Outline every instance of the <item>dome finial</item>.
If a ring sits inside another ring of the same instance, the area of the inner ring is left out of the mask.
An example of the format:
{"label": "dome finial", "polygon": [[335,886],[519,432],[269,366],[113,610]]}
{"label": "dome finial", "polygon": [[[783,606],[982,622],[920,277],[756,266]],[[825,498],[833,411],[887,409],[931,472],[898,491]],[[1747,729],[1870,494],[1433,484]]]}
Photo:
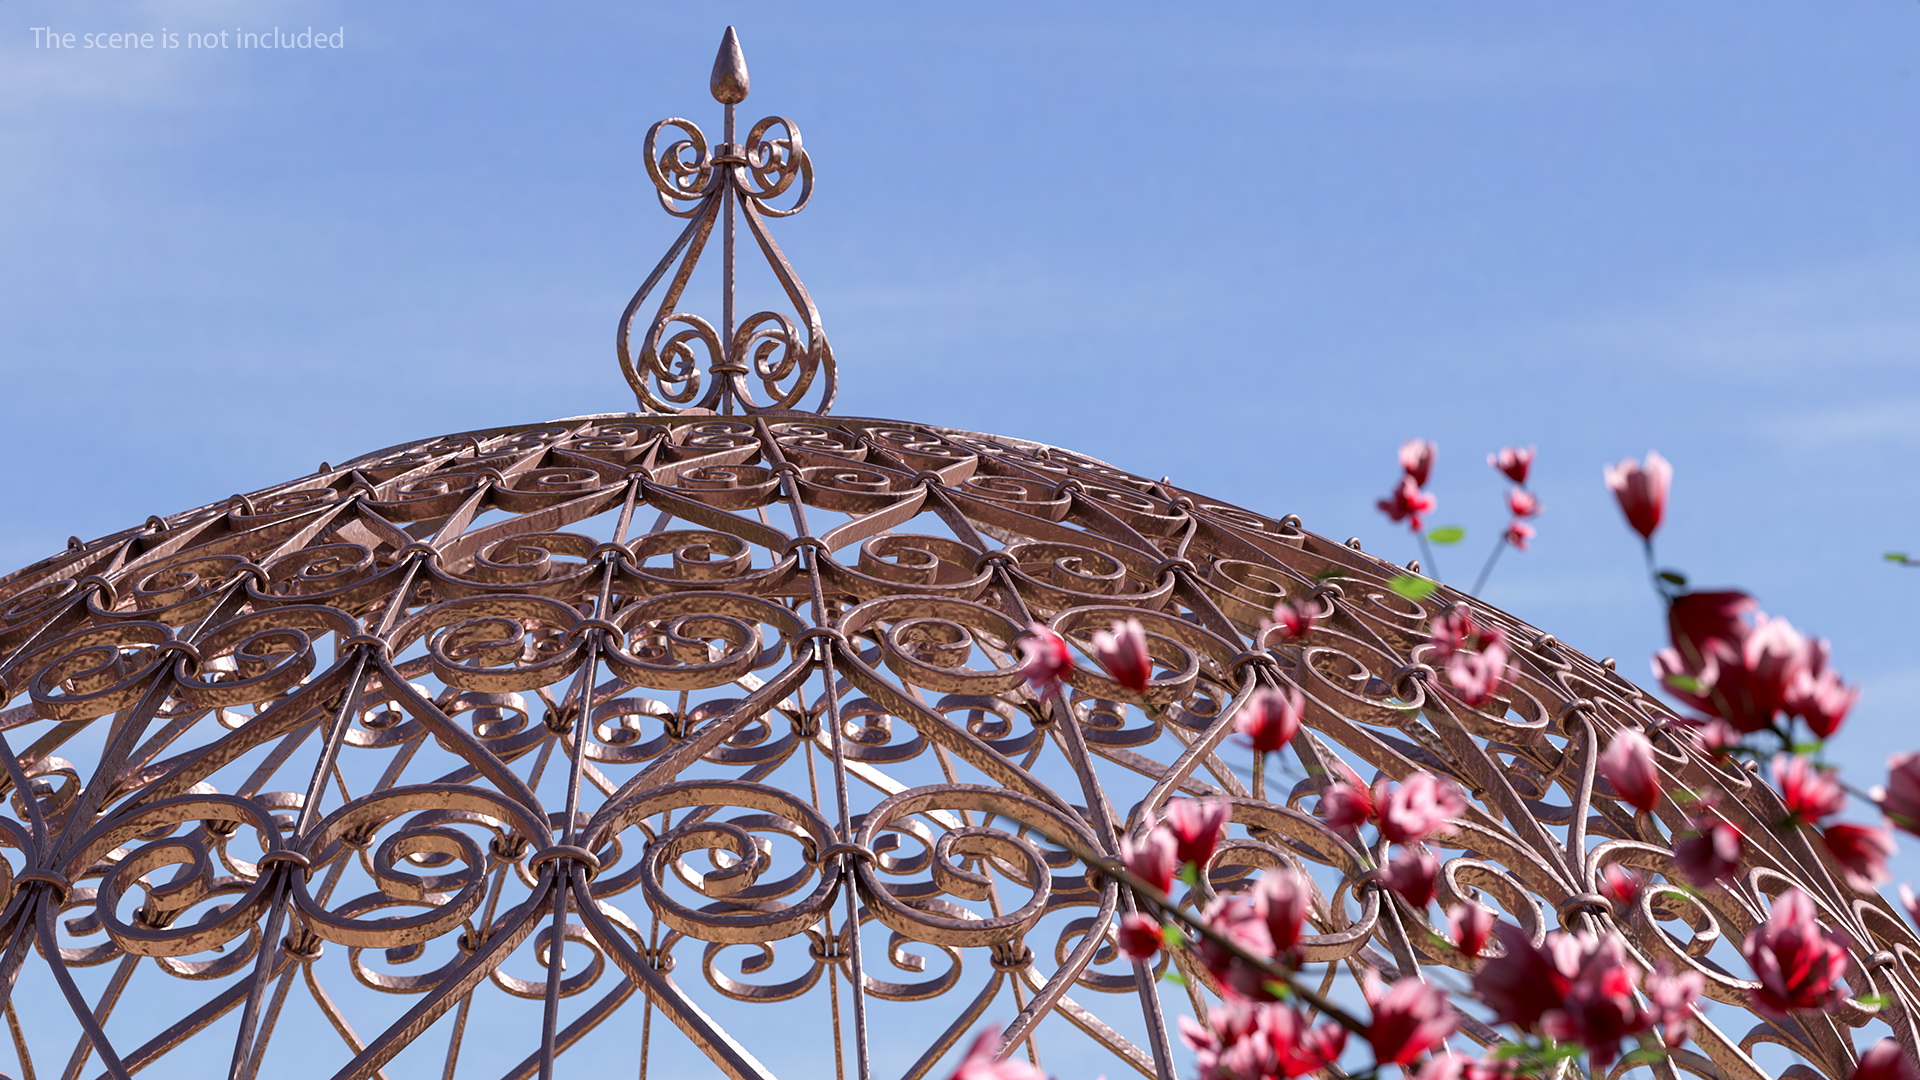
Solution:
{"label": "dome finial", "polygon": [[750,78],[735,29],[729,25],[725,32],[715,60],[710,79],[710,92],[717,101],[727,105],[734,105],[744,100],[750,92]]}
{"label": "dome finial", "polygon": [[[735,29],[726,28],[709,82],[712,96],[725,106],[720,140],[712,143],[698,126],[680,117],[659,121],[648,130],[642,150],[644,163],[663,209],[688,224],[636,292],[621,317],[616,345],[620,367],[643,411],[662,413],[828,413],[838,388],[836,364],[816,307],[770,232],[769,223],[802,210],[812,194],[813,170],[796,125],[782,116],[768,116],[737,133],[735,107],[749,95],[749,77]],[[763,310],[735,319],[736,232],[743,221],[785,296],[784,310]],[[713,233],[719,232],[721,264],[720,317],[716,323],[680,307],[689,280]],[[657,286],[662,288],[649,321],[642,313]]]}

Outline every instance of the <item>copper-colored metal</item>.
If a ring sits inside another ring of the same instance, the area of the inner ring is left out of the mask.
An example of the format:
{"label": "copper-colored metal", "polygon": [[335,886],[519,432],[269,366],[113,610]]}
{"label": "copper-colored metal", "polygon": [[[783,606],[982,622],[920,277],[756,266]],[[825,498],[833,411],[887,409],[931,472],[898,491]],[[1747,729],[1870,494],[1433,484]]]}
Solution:
{"label": "copper-colored metal", "polygon": [[[828,412],[837,390],[837,368],[813,301],[769,231],[768,220],[798,214],[812,197],[812,167],[794,123],[775,115],[755,123],[743,143],[735,143],[735,105],[747,97],[750,81],[737,37],[730,26],[717,54],[710,86],[713,97],[724,104],[724,140],[710,149],[705,134],[691,122],[674,117],[657,123],[647,133],[643,153],[662,208],[689,223],[632,298],[618,325],[617,348],[622,370],[644,411],[663,413],[702,411],[723,413]],[[743,218],[792,308],[793,315],[763,310],[734,325],[736,217]],[[716,330],[708,320],[676,308],[716,222],[723,230],[722,326]],[[672,269],[672,277],[634,351],[633,333],[648,297]],[[675,133],[680,137],[662,147],[661,137]],[[791,195],[792,203],[783,209],[776,204]]]}
{"label": "copper-colored metal", "polygon": [[[19,1076],[201,1076],[217,1060],[234,1076],[926,1076],[970,1031],[999,1020],[1010,1046],[1070,1075],[1179,1075],[1169,1018],[1210,994],[1186,956],[1184,991],[1118,955],[1109,928],[1126,899],[1061,843],[1108,853],[1174,796],[1229,795],[1235,824],[1200,899],[1283,861],[1303,867],[1321,888],[1306,956],[1421,977],[1471,968],[1420,912],[1376,887],[1362,853],[1305,809],[1334,762],[1393,776],[1424,768],[1456,778],[1474,802],[1446,849],[1438,906],[1477,901],[1526,928],[1618,926],[1642,962],[1702,970],[1721,1009],[1673,1065],[1696,1076],[1765,1077],[1755,1047],[1775,1042],[1825,1076],[1847,1076],[1854,1028],[1890,1029],[1912,1048],[1919,940],[1881,898],[1855,891],[1814,845],[1770,830],[1783,808],[1745,769],[1717,765],[1666,731],[1669,711],[1604,665],[1457,591],[1414,604],[1386,587],[1399,569],[1352,546],[1052,447],[904,422],[761,415],[606,415],[471,432],[377,452],[301,479],[104,537],[0,579],[0,973]],[[1853,941],[1852,1002],[1831,1017],[1780,1023],[1749,1015],[1736,943],[1789,884],[1805,889]],[[1672,787],[1714,792],[1752,845],[1749,867],[1729,890],[1694,894],[1673,869],[1677,813],[1638,817],[1594,783],[1595,752],[1622,728],[1650,732]],[[1120,615],[1143,621],[1159,670],[1142,700],[1083,664],[1063,704],[1035,697],[1016,672],[1015,637],[1040,619],[1081,645]],[[1456,701],[1424,662],[1429,618],[1460,602],[1514,640],[1514,687],[1484,710]],[[703,237],[729,184],[758,231],[747,174],[785,186],[810,175],[794,135],[777,167],[762,122],[734,165],[707,154],[697,130],[654,173],[669,207],[683,180]],[[1297,758],[1249,791],[1232,711],[1260,687],[1292,685],[1310,701]],[[1281,599],[1313,603],[1320,623],[1303,641],[1280,641],[1262,622]],[[1652,882],[1629,910],[1611,911],[1598,884],[1613,864],[1641,870]],[[810,339],[831,386],[831,360],[806,303]],[[726,400],[735,371],[699,400]],[[1061,1058],[1076,1045],[1105,1063]]]}

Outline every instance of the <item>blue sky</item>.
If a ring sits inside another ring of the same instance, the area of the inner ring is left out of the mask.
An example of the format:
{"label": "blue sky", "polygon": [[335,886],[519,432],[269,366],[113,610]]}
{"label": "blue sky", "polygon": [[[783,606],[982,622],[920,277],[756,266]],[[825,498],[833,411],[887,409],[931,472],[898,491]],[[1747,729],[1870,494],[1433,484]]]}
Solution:
{"label": "blue sky", "polygon": [[[842,366],[841,414],[908,418],[1053,442],[1406,558],[1413,545],[1372,509],[1395,477],[1394,447],[1413,435],[1440,442],[1437,519],[1473,534],[1439,569],[1465,584],[1500,523],[1501,484],[1481,459],[1503,443],[1539,444],[1537,550],[1502,564],[1486,598],[1637,675],[1658,634],[1635,548],[1599,482],[1603,463],[1658,447],[1678,471],[1663,557],[1705,583],[1742,585],[1804,629],[1833,638],[1837,664],[1867,688],[1842,755],[1863,769],[1911,744],[1920,671],[1912,646],[1920,573],[1884,564],[1882,551],[1920,547],[1920,207],[1920,3],[1831,2],[1216,4],[1199,13],[1143,4],[795,5],[791,4],[97,3],[0,2],[0,376],[9,465],[0,472],[0,563],[17,567],[83,538],[306,473],[318,462],[441,432],[632,407],[611,355],[615,316],[674,233],[641,172],[640,141],[652,120],[675,113],[717,127],[705,80],[721,27],[739,25],[755,86],[743,114],[793,116],[819,169],[815,204],[777,233],[819,304]],[[185,32],[274,26],[344,30],[341,51],[36,50],[32,30]]]}
{"label": "blue sky", "polygon": [[[1855,743],[1893,738],[1920,680],[1907,623],[1920,578],[1880,562],[1881,551],[1920,544],[1920,492],[1907,465],[1920,441],[1920,218],[1912,192],[1920,167],[1920,3],[1220,5],[1175,17],[1148,5],[827,6],[566,4],[72,3],[13,0],[0,9],[0,357],[13,464],[0,478],[0,562],[20,566],[65,543],[306,472],[320,461],[439,432],[629,407],[610,354],[614,317],[673,233],[640,174],[640,138],[658,116],[718,121],[703,87],[720,27],[739,24],[755,82],[745,112],[795,117],[819,168],[816,204],[778,233],[819,303],[843,367],[842,413],[905,417],[1052,441],[1407,557],[1412,545],[1374,512],[1402,438],[1438,439],[1440,519],[1474,533],[1439,569],[1468,580],[1498,522],[1499,486],[1480,458],[1507,441],[1541,445],[1538,550],[1502,565],[1487,598],[1635,671],[1654,640],[1633,549],[1598,484],[1601,464],[1657,446],[1678,468],[1666,557],[1704,582],[1741,583],[1799,625],[1834,639],[1840,664],[1868,684]],[[342,27],[341,51],[36,50],[30,26],[83,32]]]}

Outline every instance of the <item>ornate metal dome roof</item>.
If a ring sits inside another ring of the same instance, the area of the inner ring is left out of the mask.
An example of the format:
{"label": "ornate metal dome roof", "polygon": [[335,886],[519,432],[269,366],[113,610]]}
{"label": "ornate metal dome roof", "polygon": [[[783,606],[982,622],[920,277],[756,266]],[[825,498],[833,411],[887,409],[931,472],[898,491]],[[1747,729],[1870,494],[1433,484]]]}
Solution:
{"label": "ornate metal dome roof", "polygon": [[[585,1062],[656,1076],[929,1076],[976,1025],[1007,1020],[1006,1042],[1052,1064],[1106,1058],[1106,1071],[1177,1076],[1168,1016],[1204,1000],[1204,977],[1180,954],[1184,988],[1116,953],[1109,928],[1129,899],[1061,842],[1109,854],[1175,794],[1231,796],[1235,827],[1201,891],[1234,889],[1262,867],[1290,861],[1319,883],[1311,959],[1360,959],[1399,977],[1472,965],[1365,872],[1377,861],[1307,813],[1329,767],[1451,775],[1473,796],[1440,878],[1443,901],[1481,902],[1530,931],[1613,922],[1647,961],[1699,968],[1740,1029],[1707,1025],[1672,1064],[1698,1076],[1765,1077],[1751,1053],[1771,1041],[1828,1076],[1850,1069],[1848,1026],[1890,1017],[1910,1044],[1916,940],[1879,898],[1854,892],[1814,848],[1766,828],[1782,812],[1767,788],[1660,733],[1671,713],[1603,663],[1453,589],[1413,603],[1388,588],[1400,568],[1302,528],[1052,447],[913,423],[827,416],[836,370],[817,312],[766,227],[806,202],[812,169],[793,124],[770,117],[736,143],[733,113],[749,84],[730,30],[712,81],[727,122],[718,146],[681,119],[648,133],[647,164],[664,206],[690,222],[622,318],[619,356],[645,411],[476,431],[399,446],[94,541],[0,579],[0,742],[9,812],[0,816],[1,978],[19,1075],[322,1076],[584,1075]],[[1854,1005],[1818,1022],[1755,1021],[1729,949],[1789,882],[1807,889],[1855,941]],[[1728,792],[1721,809],[1756,845],[1738,887],[1700,896],[1671,871],[1676,818],[1637,816],[1595,785],[1595,748],[1623,727],[1653,732],[1674,786]],[[1079,644],[1120,616],[1143,622],[1158,670],[1141,697],[1082,664],[1065,699],[1039,699],[1020,680],[1014,640],[1037,619]],[[1459,602],[1514,641],[1513,685],[1490,706],[1468,708],[1424,664],[1429,616]],[[1252,789],[1229,738],[1235,708],[1262,686],[1300,686],[1310,703],[1296,768],[1269,790]],[[734,222],[744,220],[794,309],[733,319]],[[723,228],[725,299],[719,327],[678,309],[683,290],[716,222]],[[1319,625],[1302,640],[1280,641],[1264,622],[1281,599],[1316,605]],[[1631,910],[1612,910],[1596,883],[1615,864],[1652,878]],[[636,336],[645,301],[664,280],[663,300]]]}

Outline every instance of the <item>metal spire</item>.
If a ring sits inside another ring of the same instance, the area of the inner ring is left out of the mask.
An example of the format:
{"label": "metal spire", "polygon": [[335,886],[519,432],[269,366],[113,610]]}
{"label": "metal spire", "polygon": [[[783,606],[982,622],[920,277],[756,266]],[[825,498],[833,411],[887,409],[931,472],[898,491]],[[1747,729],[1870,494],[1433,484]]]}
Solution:
{"label": "metal spire", "polygon": [[[797,127],[783,116],[762,118],[741,137],[736,132],[735,106],[749,95],[750,79],[736,31],[728,26],[716,56],[708,88],[724,107],[723,140],[711,147],[698,125],[673,117],[654,124],[645,139],[646,166],[664,210],[689,222],[634,296],[621,319],[616,343],[621,367],[643,410],[658,413],[828,412],[837,390],[837,369],[814,303],[769,232],[768,220],[798,213],[811,197],[812,169]],[[763,310],[736,322],[736,230],[742,218],[787,298],[785,310]],[[687,283],[717,222],[722,232],[722,289],[720,326],[678,308]],[[664,281],[668,282],[647,324],[637,322],[648,297]],[[663,131],[678,136],[662,145]]]}

